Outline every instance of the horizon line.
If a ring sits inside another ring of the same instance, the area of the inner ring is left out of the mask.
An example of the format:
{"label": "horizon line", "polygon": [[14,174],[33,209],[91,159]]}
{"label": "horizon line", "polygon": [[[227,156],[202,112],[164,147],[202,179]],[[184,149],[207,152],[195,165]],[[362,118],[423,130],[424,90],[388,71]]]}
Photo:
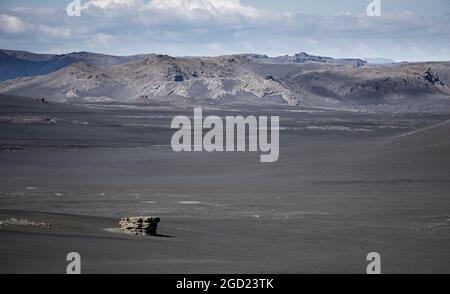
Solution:
{"label": "horizon line", "polygon": [[59,53],[48,51],[47,52],[41,51],[34,51],[30,50],[22,49],[0,48],[0,51],[11,51],[27,53],[41,55],[66,55],[76,53],[86,53],[109,56],[114,57],[129,57],[151,55],[163,55],[172,57],[177,58],[211,58],[227,56],[252,55],[266,56],[270,58],[273,58],[289,56],[295,56],[296,54],[305,53],[311,56],[330,57],[336,59],[360,59],[366,61],[372,59],[381,59],[393,61],[393,63],[397,63],[434,62],[450,62],[450,59],[446,60],[442,59],[436,60],[432,59],[424,60],[397,60],[387,57],[337,57],[330,55],[325,55],[314,53],[309,53],[301,50],[298,52],[290,54],[281,54],[271,55],[264,53],[246,52],[215,55],[171,55],[169,54],[152,52],[148,53],[140,53],[123,55],[117,54],[112,54],[101,52],[83,50],[77,51],[65,51],[65,53]]}

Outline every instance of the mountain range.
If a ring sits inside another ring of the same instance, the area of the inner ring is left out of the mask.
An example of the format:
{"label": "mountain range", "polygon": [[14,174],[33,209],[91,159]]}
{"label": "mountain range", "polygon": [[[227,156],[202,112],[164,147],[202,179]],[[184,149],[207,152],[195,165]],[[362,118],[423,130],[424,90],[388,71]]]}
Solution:
{"label": "mountain range", "polygon": [[120,57],[83,52],[60,55],[44,55],[18,51],[0,50],[0,70],[2,79],[11,78],[0,83],[0,93],[6,93],[34,97],[38,96],[61,102],[122,102],[143,103],[154,100],[181,99],[210,99],[227,101],[237,99],[252,99],[251,101],[273,101],[294,105],[336,108],[384,106],[389,105],[406,107],[430,105],[438,109],[450,106],[450,62],[401,63],[397,64],[371,65],[361,59],[337,59],[300,53],[293,56],[269,57],[265,55],[247,54],[213,57],[175,57],[154,54]]}

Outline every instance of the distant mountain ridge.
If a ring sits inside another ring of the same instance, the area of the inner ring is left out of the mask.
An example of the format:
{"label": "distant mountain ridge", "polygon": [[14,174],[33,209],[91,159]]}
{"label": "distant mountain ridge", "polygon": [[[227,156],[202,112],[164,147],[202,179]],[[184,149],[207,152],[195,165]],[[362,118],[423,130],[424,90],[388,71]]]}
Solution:
{"label": "distant mountain ridge", "polygon": [[247,57],[256,61],[261,62],[279,64],[302,64],[308,62],[313,62],[334,64],[349,65],[357,67],[361,67],[367,64],[366,60],[358,59],[335,59],[331,57],[327,57],[308,54],[304,52],[301,52],[290,57],[289,55],[274,57],[270,57],[266,55],[250,54],[243,54]]}

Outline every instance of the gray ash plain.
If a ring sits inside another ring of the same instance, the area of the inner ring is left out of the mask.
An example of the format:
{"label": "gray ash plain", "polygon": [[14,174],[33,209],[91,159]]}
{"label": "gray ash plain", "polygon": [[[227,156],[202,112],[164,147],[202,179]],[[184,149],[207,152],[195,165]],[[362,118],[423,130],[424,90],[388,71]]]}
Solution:
{"label": "gray ash plain", "polygon": [[[381,253],[383,273],[450,273],[450,140],[449,113],[381,113],[355,112],[281,105],[268,103],[257,105],[195,101],[191,104],[154,102],[145,105],[101,103],[74,105],[53,103],[43,104],[29,98],[1,95],[0,103],[0,221],[15,219],[29,223],[0,225],[0,273],[65,273],[67,252],[77,251],[82,255],[82,273],[365,273],[367,253],[375,251]],[[202,106],[205,115],[280,115],[280,160],[272,164],[260,164],[259,153],[174,153],[170,146],[172,117],[180,114],[193,116],[193,105]],[[133,215],[156,216],[162,219],[158,232],[167,237],[135,237],[119,234],[107,229],[117,228],[120,218]],[[31,224],[50,223],[50,228]]]}

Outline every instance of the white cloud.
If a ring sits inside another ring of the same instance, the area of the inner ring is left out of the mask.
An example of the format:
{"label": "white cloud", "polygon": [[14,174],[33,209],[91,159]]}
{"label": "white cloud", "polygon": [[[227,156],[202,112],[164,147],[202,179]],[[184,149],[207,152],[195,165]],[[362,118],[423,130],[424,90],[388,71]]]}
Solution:
{"label": "white cloud", "polygon": [[207,14],[215,17],[219,17],[234,14],[246,17],[258,17],[261,15],[261,11],[255,8],[249,6],[245,6],[241,4],[240,0],[153,0],[144,6],[144,10],[161,10],[170,11],[177,15],[183,15],[189,19],[192,15],[203,14]]}
{"label": "white cloud", "polygon": [[20,33],[26,30],[27,28],[26,24],[18,17],[10,15],[4,14],[0,14],[0,31],[2,32],[14,34],[16,33]]}
{"label": "white cloud", "polygon": [[89,47],[94,48],[106,48],[110,46],[111,46],[115,39],[115,37],[114,36],[102,33],[99,33],[95,35],[95,36],[91,41],[89,45]]}
{"label": "white cloud", "polygon": [[196,23],[208,21],[219,23],[223,23],[238,22],[244,19],[253,19],[261,17],[264,11],[253,7],[243,5],[239,0],[154,0],[150,1],[138,0],[90,0],[81,7],[85,12],[94,14],[98,13],[102,14],[106,17],[110,17],[116,15],[133,15],[146,24],[152,24],[173,21],[174,19]]}
{"label": "white cloud", "polygon": [[91,0],[89,1],[83,5],[83,9],[88,9],[91,7],[97,7],[103,9],[119,8],[124,7],[137,7],[142,6],[143,2],[140,0]]}
{"label": "white cloud", "polygon": [[51,27],[47,25],[39,25],[38,24],[37,29],[41,34],[42,32],[43,37],[50,38],[58,38],[67,39],[71,37],[71,30],[67,28],[61,27]]}
{"label": "white cloud", "polygon": [[38,15],[43,16],[48,16],[54,14],[57,10],[53,8],[47,8],[29,7],[25,7],[19,6],[21,7],[12,8],[11,11],[14,12],[26,14]]}

